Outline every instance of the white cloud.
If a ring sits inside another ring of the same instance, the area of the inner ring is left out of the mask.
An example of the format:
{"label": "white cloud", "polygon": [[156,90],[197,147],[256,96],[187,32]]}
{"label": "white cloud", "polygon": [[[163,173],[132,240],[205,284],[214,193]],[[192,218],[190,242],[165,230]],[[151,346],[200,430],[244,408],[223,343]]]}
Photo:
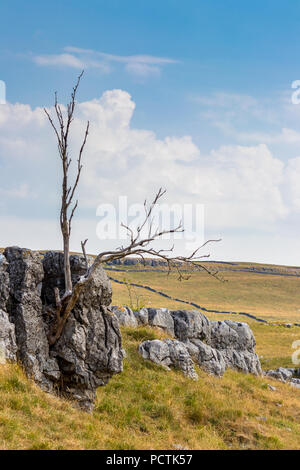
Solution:
{"label": "white cloud", "polygon": [[153,76],[157,76],[160,75],[161,69],[157,66],[149,65],[144,63],[134,62],[130,62],[126,64],[125,69],[129,74],[143,78],[153,75]]}
{"label": "white cloud", "polygon": [[221,130],[224,135],[231,137],[240,142],[263,142],[266,144],[282,144],[291,145],[300,143],[300,132],[296,130],[288,128],[282,128],[276,132],[244,131],[239,130],[234,127],[229,123],[224,122],[220,121],[215,121],[214,126]]}
{"label": "white cloud", "polygon": [[216,92],[208,96],[195,96],[191,99],[196,102],[202,105],[205,105],[209,107],[215,107],[228,108],[232,109],[236,107],[243,110],[248,110],[253,108],[257,108],[258,102],[256,99],[251,96],[242,94],[220,92]]}
{"label": "white cloud", "polygon": [[287,92],[283,93],[279,93],[272,99],[265,97],[258,99],[249,95],[233,93],[215,92],[204,96],[191,96],[190,100],[199,105],[199,114],[201,119],[208,123],[214,128],[218,129],[222,135],[233,142],[241,143],[249,145],[255,143],[257,144],[264,143],[269,145],[276,149],[281,146],[288,146],[293,147],[296,151],[300,141],[300,133],[298,129],[300,107],[291,103],[291,93]]}
{"label": "white cloud", "polygon": [[179,62],[169,58],[152,56],[150,55],[138,55],[124,56],[109,54],[93,50],[77,48],[69,46],[64,48],[64,53],[59,54],[41,55],[33,56],[33,60],[37,65],[44,66],[61,66],[79,69],[97,68],[104,73],[109,73],[111,70],[111,63],[118,63],[123,65],[126,72],[140,78],[144,78],[151,76],[159,75],[163,66],[169,64],[174,64]]}
{"label": "white cloud", "polygon": [[[104,93],[101,98],[78,104],[77,111],[73,124],[71,151],[79,148],[87,119],[92,123],[84,157],[84,166],[80,188],[80,208],[95,213],[98,203],[117,203],[118,195],[127,195],[129,203],[142,202],[145,196],[151,197],[161,185],[168,190],[166,203],[205,203],[206,229],[218,236],[231,230],[246,233],[245,241],[254,230],[263,233],[266,240],[270,231],[277,231],[291,214],[296,214],[300,206],[300,195],[297,184],[300,176],[300,159],[290,159],[286,165],[273,155],[267,145],[243,146],[239,145],[223,146],[203,155],[190,136],[168,136],[160,140],[152,131],[132,128],[130,123],[136,106],[130,95],[123,90],[111,90]],[[59,204],[57,173],[59,168],[55,139],[42,109],[32,109],[28,106],[8,104],[0,107],[0,165],[5,167],[8,175],[15,175],[10,187],[7,178],[4,195],[8,202],[18,195],[37,198],[41,207],[50,205],[52,209]],[[77,226],[83,237],[89,229],[89,237],[93,238],[93,222],[96,229],[97,219],[89,215],[89,220],[78,217]],[[34,238],[43,237],[44,227],[39,232],[37,220]],[[52,238],[54,246],[59,238],[57,232]],[[95,251],[97,245],[95,240],[90,248]],[[28,203],[28,218],[31,218],[31,208]],[[14,207],[12,200],[10,206],[12,216]],[[3,237],[10,228],[4,227]],[[15,188],[24,188],[19,193]],[[245,257],[248,249],[245,245]]]}
{"label": "white cloud", "polygon": [[192,96],[191,100],[199,105],[200,117],[217,129],[225,136],[231,140],[248,144],[251,143],[281,144],[294,145],[300,143],[300,133],[292,127],[297,122],[295,119],[297,106],[291,105],[287,105],[287,96],[281,94],[272,99],[265,97],[258,99],[248,95],[232,93],[216,92],[206,96]]}
{"label": "white cloud", "polygon": [[299,183],[300,179],[300,157],[295,157],[297,158],[290,159],[286,168],[285,173],[286,180],[287,184],[286,186],[286,190],[289,196],[293,209],[299,213],[300,211],[300,187]]}
{"label": "white cloud", "polygon": [[28,185],[23,183],[16,187],[4,188],[5,187],[1,188],[0,186],[0,199],[5,198],[26,199],[30,197],[35,196],[31,192]]}
{"label": "white cloud", "polygon": [[85,65],[83,62],[73,55],[69,54],[58,54],[54,55],[39,55],[34,57],[33,59],[36,64],[43,66],[63,66],[70,67],[78,69],[83,69]]}
{"label": "white cloud", "polygon": [[152,65],[158,65],[179,63],[176,60],[164,57],[160,57],[148,55],[136,55],[124,56],[109,54],[89,49],[83,49],[69,46],[64,48],[64,50],[73,53],[83,54],[91,56],[96,56],[106,60],[110,62],[118,62],[127,64],[130,63],[136,63]]}

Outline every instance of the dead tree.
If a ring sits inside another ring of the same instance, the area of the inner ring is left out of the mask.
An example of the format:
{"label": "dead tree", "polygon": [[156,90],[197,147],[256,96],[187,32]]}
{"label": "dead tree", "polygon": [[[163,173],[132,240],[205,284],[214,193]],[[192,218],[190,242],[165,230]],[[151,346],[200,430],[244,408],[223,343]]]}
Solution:
{"label": "dead tree", "polygon": [[67,117],[64,119],[62,110],[57,100],[57,93],[55,93],[55,102],[54,107],[58,123],[56,126],[46,108],[44,110],[55,133],[57,138],[59,155],[61,160],[63,173],[60,218],[60,225],[63,238],[64,265],[65,287],[65,293],[63,299],[60,299],[58,289],[55,293],[58,305],[59,304],[72,294],[72,285],[69,252],[70,237],[71,231],[71,222],[78,204],[78,200],[73,204],[75,192],[78,185],[82,168],[82,155],[87,139],[89,128],[89,121],[87,124],[85,133],[77,161],[77,174],[73,185],[69,186],[68,178],[70,166],[72,161],[68,153],[68,141],[71,123],[72,123],[75,109],[75,101],[77,91],[83,72],[79,76],[71,95],[71,99],[67,107]]}
{"label": "dead tree", "polygon": [[[205,266],[199,263],[200,259],[210,255],[199,255],[199,250],[209,243],[216,240],[209,240],[188,256],[172,256],[174,246],[169,249],[156,250],[151,243],[165,235],[184,231],[181,222],[177,227],[167,230],[161,230],[153,227],[153,210],[166,192],[160,188],[150,205],[144,200],[145,215],[141,224],[135,229],[121,224],[127,230],[129,241],[127,246],[122,246],[113,251],[104,251],[98,254],[90,266],[87,259],[85,247],[87,240],[81,243],[82,250],[86,265],[86,272],[73,286],[71,276],[69,246],[70,245],[71,223],[78,204],[78,200],[74,201],[74,196],[81,176],[83,151],[86,144],[89,131],[89,121],[87,125],[77,160],[77,173],[73,184],[69,186],[69,170],[72,161],[68,154],[70,128],[73,120],[76,103],[76,95],[83,71],[79,76],[71,94],[71,99],[67,106],[67,112],[65,117],[57,99],[57,93],[55,93],[55,100],[54,107],[57,123],[55,123],[49,112],[45,109],[47,116],[56,136],[63,172],[60,217],[60,224],[63,240],[64,264],[65,292],[61,298],[58,288],[55,288],[56,312],[56,320],[53,324],[49,336],[49,344],[53,345],[61,335],[65,324],[81,293],[87,284],[93,277],[95,272],[99,265],[105,263],[132,255],[138,256],[144,261],[147,255],[160,258],[166,262],[169,272],[173,269],[177,270],[180,280],[184,279],[183,268],[187,266],[197,270],[201,269],[213,276],[218,277],[218,271],[212,271]],[[146,228],[148,234],[142,235]]]}

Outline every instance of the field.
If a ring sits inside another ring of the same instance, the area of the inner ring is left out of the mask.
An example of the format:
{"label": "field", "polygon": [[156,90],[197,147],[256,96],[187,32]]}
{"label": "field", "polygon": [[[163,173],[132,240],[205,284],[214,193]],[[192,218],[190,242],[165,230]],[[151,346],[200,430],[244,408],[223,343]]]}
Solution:
{"label": "field", "polygon": [[[124,364],[124,372],[111,380],[107,386],[99,389],[95,410],[91,416],[72,407],[71,403],[46,394],[25,378],[19,367],[14,365],[0,366],[0,449],[174,449],[178,448],[199,449],[300,449],[300,391],[271,379],[259,378],[228,370],[222,379],[211,377],[197,368],[200,381],[194,382],[185,378],[181,372],[171,371],[167,373],[160,367],[141,358],[137,352],[138,344],[145,339],[162,338],[162,333],[151,328],[122,329],[124,344],[127,354]],[[275,392],[269,389],[268,384],[276,386]]]}
{"label": "field", "polygon": [[[240,269],[254,265],[236,263],[234,267],[223,265],[227,271],[219,271],[224,282],[219,281],[203,272],[193,272],[188,280],[179,281],[177,273],[161,272],[150,268],[145,271],[142,267],[140,272],[136,272],[136,267],[122,266],[123,271],[107,271],[108,275],[114,278],[127,283],[127,285],[113,282],[113,304],[120,305],[130,305],[134,308],[140,306],[167,307],[171,309],[189,309],[194,308],[182,303],[173,301],[160,295],[138,287],[130,287],[130,283],[146,285],[182,300],[192,301],[208,309],[220,311],[246,312],[266,320],[272,324],[260,323],[241,315],[235,315],[204,312],[210,320],[222,320],[227,318],[237,321],[246,321],[253,330],[257,343],[256,349],[259,354],[263,368],[270,368],[282,366],[293,367],[291,356],[293,352],[292,343],[300,338],[300,327],[285,328],[283,324],[300,322],[300,277],[237,271]],[[291,268],[261,265],[256,265],[257,269],[268,268],[280,273],[288,271],[295,273],[299,271]],[[217,267],[211,264],[210,268]]]}
{"label": "field", "polygon": [[[283,322],[300,322],[300,277],[265,274],[262,270],[258,273],[246,272],[241,272],[237,270],[241,265],[230,268],[226,266],[227,271],[220,271],[220,275],[224,282],[219,281],[203,272],[193,272],[189,279],[184,281],[178,281],[178,273],[165,274],[167,273],[151,269],[135,272],[136,268],[122,267],[125,272],[107,271],[113,278],[150,286],[174,297],[195,302],[209,309],[218,310],[239,311],[251,313],[266,320]],[[163,302],[163,306],[171,308],[184,308],[182,303],[173,302],[141,289],[135,288],[135,294],[139,295],[146,306],[160,306]],[[114,293],[113,302],[127,304],[129,300],[128,288],[114,283]],[[213,264],[208,266],[216,268]],[[245,269],[245,262],[242,267]],[[278,270],[274,272],[282,272]]]}
{"label": "field", "polygon": [[[90,415],[78,410],[69,402],[44,393],[25,377],[19,366],[7,364],[0,367],[0,449],[7,449],[238,449],[300,449],[300,390],[273,380],[244,374],[228,370],[223,378],[215,378],[198,369],[199,381],[194,382],[184,377],[181,372],[171,371],[167,373],[160,367],[141,358],[136,350],[142,340],[165,337],[161,331],[150,328],[141,327],[136,329],[122,328],[123,342],[127,355],[124,361],[124,372],[112,378],[108,385],[98,390],[95,411]],[[147,285],[181,299],[191,301],[215,310],[245,311],[269,320],[271,324],[260,323],[238,315],[210,313],[206,315],[211,319],[221,319],[230,318],[249,323],[257,339],[257,350],[264,368],[284,366],[293,366],[291,359],[293,341],[300,339],[300,328],[293,326],[289,328],[284,327],[283,323],[299,321],[298,307],[300,299],[298,285],[300,278],[229,271],[223,271],[222,276],[228,281],[221,283],[201,272],[195,273],[188,281],[178,282],[175,274],[149,270],[137,272],[130,266],[124,271],[106,271],[115,279]],[[113,282],[113,304],[177,308],[189,309],[188,306],[140,288],[135,288]],[[269,388],[269,384],[275,387],[274,391]]]}

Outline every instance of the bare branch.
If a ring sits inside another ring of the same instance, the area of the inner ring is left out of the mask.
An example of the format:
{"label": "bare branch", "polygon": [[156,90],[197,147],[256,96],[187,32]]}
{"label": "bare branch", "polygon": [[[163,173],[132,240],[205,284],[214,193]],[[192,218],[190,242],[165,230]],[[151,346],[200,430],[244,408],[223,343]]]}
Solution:
{"label": "bare branch", "polygon": [[[56,308],[57,318],[56,333],[51,332],[52,341],[58,331],[62,331],[61,329],[67,317],[65,312],[69,312],[70,307],[74,299],[71,273],[69,248],[72,220],[78,205],[78,199],[70,210],[70,206],[72,202],[80,179],[82,168],[82,156],[87,141],[89,130],[89,121],[87,124],[83,140],[79,152],[77,163],[77,173],[73,185],[69,185],[69,172],[72,160],[69,156],[68,150],[69,148],[69,134],[74,115],[76,103],[76,95],[83,73],[81,72],[73,89],[71,94],[71,98],[66,108],[67,112],[65,118],[62,109],[58,102],[57,94],[55,91],[54,104],[54,109],[56,117],[56,123],[46,108],[44,110],[53,129],[57,140],[59,154],[62,164],[62,186],[60,216],[60,225],[63,238],[64,264],[65,290],[64,295],[60,298],[58,290],[55,290]],[[76,287],[76,293],[80,289]]]}
{"label": "bare branch", "polygon": [[70,190],[70,194],[66,202],[68,208],[73,200],[74,194],[78,185],[81,173],[82,167],[81,161],[84,148],[85,147],[89,131],[89,123],[88,121],[87,125],[82,145],[80,149],[78,161],[77,159],[77,173],[75,181],[72,188]]}
{"label": "bare branch", "polygon": [[[141,257],[144,260],[145,255],[159,258],[165,261],[168,268],[168,274],[173,267],[177,272],[180,280],[184,279],[182,268],[187,265],[195,270],[203,269],[209,274],[218,278],[217,273],[211,270],[198,261],[210,255],[198,255],[200,249],[212,242],[217,242],[221,240],[209,240],[195,250],[188,256],[170,256],[174,249],[174,245],[170,248],[157,250],[151,246],[152,242],[156,241],[164,235],[169,234],[180,233],[184,231],[181,221],[174,229],[165,230],[153,229],[153,220],[152,213],[160,198],[167,192],[161,188],[156,194],[151,204],[148,207],[146,199],[144,203],[145,216],[142,222],[135,231],[131,227],[121,224],[125,228],[130,237],[130,243],[125,247],[118,248],[114,251],[106,251],[99,253],[94,262],[87,273],[87,277],[92,276],[94,271],[100,263],[104,263],[134,255]],[[141,237],[141,232],[149,222],[148,236],[144,238]]]}
{"label": "bare branch", "polygon": [[[152,247],[152,242],[162,237],[161,235],[182,232],[183,230],[181,223],[175,228],[168,230],[153,229],[153,223],[152,214],[155,206],[165,192],[161,188],[150,205],[145,201],[144,205],[145,209],[145,217],[141,224],[136,230],[123,224],[121,225],[126,229],[130,239],[130,243],[126,246],[122,246],[113,251],[104,251],[98,254],[91,266],[89,268],[85,248],[87,240],[81,243],[84,258],[86,262],[87,271],[74,286],[73,291],[69,296],[64,296],[61,302],[63,306],[61,316],[58,325],[49,337],[50,344],[54,344],[60,336],[64,325],[81,292],[85,286],[93,277],[95,271],[99,265],[105,263],[118,259],[124,258],[130,255],[140,257],[145,264],[145,256],[148,255],[161,259],[165,261],[168,269],[168,275],[173,268],[177,271],[179,280],[188,279],[189,275],[184,274],[183,268],[187,266],[195,270],[203,270],[220,280],[217,271],[212,271],[198,261],[210,255],[199,255],[199,250],[211,242],[217,242],[221,240],[209,240],[195,250],[188,256],[171,256],[174,249],[174,245],[168,249],[156,249]],[[143,229],[150,220],[150,226],[147,237],[142,238],[141,233]]]}
{"label": "bare branch", "polygon": [[[183,267],[188,266],[194,270],[202,269],[218,279],[218,271],[212,271],[198,261],[210,255],[199,255],[199,250],[211,242],[216,242],[220,240],[209,240],[188,256],[173,256],[174,245],[168,249],[157,249],[151,244],[166,234],[182,233],[184,229],[181,222],[176,227],[167,230],[154,227],[154,210],[160,200],[164,195],[166,191],[160,188],[149,205],[145,199],[144,206],[145,215],[141,224],[135,229],[122,224],[126,230],[129,237],[129,242],[127,246],[122,246],[113,251],[104,251],[98,254],[91,266],[89,266],[85,248],[87,241],[81,242],[81,246],[86,266],[86,272],[73,286],[72,281],[70,264],[69,247],[72,220],[78,205],[78,200],[72,204],[80,179],[82,168],[82,157],[89,133],[89,121],[87,124],[77,160],[77,172],[73,184],[69,184],[69,173],[72,161],[68,154],[69,145],[68,141],[72,122],[73,122],[76,103],[76,95],[83,72],[79,76],[71,94],[71,98],[66,108],[66,116],[58,102],[57,93],[55,93],[54,108],[56,116],[55,122],[46,108],[44,110],[53,129],[57,140],[59,154],[62,164],[62,186],[60,216],[60,225],[63,238],[64,262],[65,291],[61,298],[59,291],[56,287],[54,291],[56,306],[56,321],[52,326],[49,336],[49,344],[53,345],[61,335],[65,324],[81,293],[87,284],[93,277],[95,271],[100,264],[124,258],[130,255],[140,257],[144,263],[146,255],[164,260],[168,268],[168,273],[175,269],[180,280],[188,277],[183,274]],[[148,223],[147,235],[143,235]]]}
{"label": "bare branch", "polygon": [[81,244],[83,255],[85,260],[86,268],[86,273],[88,270],[88,261],[86,253],[85,246],[88,240],[87,238],[83,243],[81,240]]}

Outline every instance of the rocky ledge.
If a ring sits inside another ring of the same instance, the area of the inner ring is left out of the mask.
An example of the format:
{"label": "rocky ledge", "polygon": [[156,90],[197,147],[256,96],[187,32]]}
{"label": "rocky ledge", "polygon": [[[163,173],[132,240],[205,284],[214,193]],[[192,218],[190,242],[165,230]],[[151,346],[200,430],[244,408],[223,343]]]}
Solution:
{"label": "rocky ledge", "polygon": [[194,369],[194,362],[208,373],[218,376],[222,376],[227,368],[257,375],[261,375],[262,371],[259,359],[255,351],[255,339],[248,324],[228,320],[222,321],[211,321],[203,314],[197,310],[190,311],[180,310],[171,311],[165,308],[158,309],[150,308],[143,308],[137,311],[133,311],[128,307],[113,306],[112,309],[119,319],[120,324],[125,326],[148,325],[160,328],[166,332],[173,339],[146,341],[140,345],[139,351],[142,356],[166,368],[172,367],[181,369],[185,374],[193,379],[198,378]]}
{"label": "rocky ledge", "polygon": [[[87,286],[69,317],[60,338],[53,347],[49,347],[47,336],[55,311],[54,287],[58,287],[62,295],[64,289],[63,254],[59,252],[48,252],[44,256],[26,249],[15,247],[8,247],[0,257],[0,361],[20,361],[28,377],[32,378],[44,391],[57,393],[72,398],[84,409],[90,411],[93,407],[97,387],[106,384],[113,375],[122,371],[123,352],[118,320],[109,309],[112,293],[111,284],[104,270],[100,266],[93,279]],[[73,285],[78,279],[86,271],[83,257],[75,255],[70,257]]]}
{"label": "rocky ledge", "polygon": [[272,370],[267,370],[263,372],[266,377],[270,377],[276,380],[280,381],[284,383],[288,383],[292,386],[300,389],[300,368],[289,368],[279,367],[279,368]]}

